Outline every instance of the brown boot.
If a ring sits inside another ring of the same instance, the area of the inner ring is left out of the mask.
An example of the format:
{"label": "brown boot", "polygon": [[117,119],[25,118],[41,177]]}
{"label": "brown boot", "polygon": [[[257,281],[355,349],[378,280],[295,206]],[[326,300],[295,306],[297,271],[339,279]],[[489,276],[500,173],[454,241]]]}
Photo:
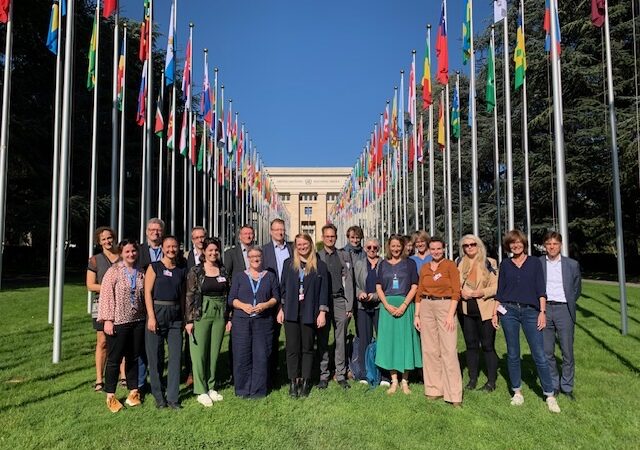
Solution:
{"label": "brown boot", "polygon": [[113,413],[116,413],[120,411],[123,407],[122,403],[114,396],[108,396],[106,401],[108,409]]}
{"label": "brown boot", "polygon": [[129,394],[125,402],[127,406],[133,407],[138,406],[141,404],[140,395],[138,391],[139,390],[132,390]]}

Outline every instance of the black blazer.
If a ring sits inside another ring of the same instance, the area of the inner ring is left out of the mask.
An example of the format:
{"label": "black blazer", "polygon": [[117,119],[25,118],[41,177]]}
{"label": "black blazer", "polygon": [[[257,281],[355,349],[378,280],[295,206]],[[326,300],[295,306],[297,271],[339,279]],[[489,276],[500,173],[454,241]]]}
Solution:
{"label": "black blazer", "polygon": [[190,252],[189,250],[186,260],[187,268],[189,270],[193,267],[197,265],[196,263],[193,248]]}
{"label": "black blazer", "polygon": [[238,273],[245,271],[247,269],[242,252],[242,248],[240,244],[239,244],[225,251],[224,256],[224,265],[231,279]]}
{"label": "black blazer", "polygon": [[[148,243],[142,243],[139,248],[139,254],[137,264],[137,269],[146,272],[147,268],[152,262],[150,256],[149,251],[150,247],[149,247]],[[162,251],[161,256],[162,258]]]}
{"label": "black blazer", "polygon": [[311,273],[305,276],[303,281],[304,291],[304,301],[299,302],[299,273],[292,266],[293,259],[289,258],[284,263],[281,284],[281,299],[285,320],[290,321],[297,322],[300,311],[302,323],[315,326],[316,319],[318,315],[319,311],[328,311],[329,299],[329,276],[327,267],[325,263],[318,259],[317,264],[317,271]]}
{"label": "black blazer", "polygon": [[[273,241],[271,241],[262,247],[263,255],[263,269],[268,271],[274,273],[278,279],[279,279],[277,267],[277,263]],[[293,252],[292,247],[290,243],[286,242],[285,244],[290,256],[293,256]],[[283,280],[278,280],[281,282]],[[284,271],[284,265],[283,268]]]}

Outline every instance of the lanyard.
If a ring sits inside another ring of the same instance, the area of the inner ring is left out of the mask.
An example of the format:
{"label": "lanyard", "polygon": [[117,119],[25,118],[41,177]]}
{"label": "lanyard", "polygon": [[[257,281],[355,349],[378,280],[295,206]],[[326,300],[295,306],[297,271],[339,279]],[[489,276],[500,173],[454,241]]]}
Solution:
{"label": "lanyard", "polygon": [[130,287],[130,301],[132,306],[135,305],[135,300],[136,286],[137,280],[138,270],[134,268],[133,273],[128,272],[130,271],[125,266],[125,272],[128,278]]}
{"label": "lanyard", "polygon": [[[244,272],[247,274],[249,279],[253,295],[253,305],[255,308],[257,301],[257,293],[264,275],[264,272],[261,272],[257,281],[257,282],[252,278],[249,272],[249,271]],[[253,313],[255,314],[251,314],[251,318],[257,314]]]}
{"label": "lanyard", "polygon": [[153,253],[153,258],[152,256],[153,261],[151,262],[156,262],[160,260],[161,256],[161,252],[162,250],[160,247],[156,248],[151,248],[150,246],[150,249]]}

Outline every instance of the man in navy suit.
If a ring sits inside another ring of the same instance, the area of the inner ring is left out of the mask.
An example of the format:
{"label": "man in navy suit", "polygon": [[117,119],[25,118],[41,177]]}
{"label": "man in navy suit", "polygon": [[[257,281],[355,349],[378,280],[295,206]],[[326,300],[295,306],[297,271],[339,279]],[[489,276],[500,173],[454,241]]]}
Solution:
{"label": "man in navy suit", "polygon": [[249,266],[248,261],[247,251],[253,244],[255,235],[253,227],[249,225],[243,225],[240,229],[238,235],[238,244],[224,252],[224,265],[231,280],[236,274],[247,270]]}
{"label": "man in navy suit", "polygon": [[[282,273],[284,261],[293,255],[293,251],[291,245],[285,241],[286,232],[285,223],[281,218],[276,218],[270,224],[270,234],[271,240],[262,247],[263,253],[263,269],[274,273],[277,277],[279,283],[282,283]],[[279,353],[279,340],[281,332],[281,326],[276,319],[277,308],[274,308],[274,327],[272,347],[272,351],[270,359],[270,378],[271,385],[276,379],[278,371]]]}
{"label": "man in navy suit", "polygon": [[193,267],[200,264],[200,256],[204,250],[203,246],[207,233],[206,229],[202,226],[196,226],[192,228],[191,234],[192,246],[192,250],[188,252],[187,259],[187,269],[189,270]]}
{"label": "man in navy suit", "polygon": [[[547,255],[540,257],[545,277],[547,298],[546,305],[546,326],[543,332],[544,348],[556,393],[561,392],[571,400],[575,399],[573,392],[574,383],[575,365],[573,347],[576,316],[576,303],[581,294],[581,276],[579,264],[576,260],[561,255],[562,237],[560,233],[552,231],[546,234],[543,241]],[[554,352],[556,339],[559,343],[562,356],[561,376],[559,375]]]}

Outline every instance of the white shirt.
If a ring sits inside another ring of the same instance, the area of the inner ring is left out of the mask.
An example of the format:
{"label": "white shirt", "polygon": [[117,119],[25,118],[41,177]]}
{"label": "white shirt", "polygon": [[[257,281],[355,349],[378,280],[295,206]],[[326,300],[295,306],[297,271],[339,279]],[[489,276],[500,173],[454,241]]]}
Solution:
{"label": "white shirt", "polygon": [[243,244],[241,244],[242,255],[245,263],[245,269],[247,269],[251,266],[249,266],[248,252],[248,247]]}
{"label": "white shirt", "polygon": [[280,281],[282,273],[284,261],[291,256],[287,247],[286,243],[280,244],[272,240],[274,247],[274,251],[276,259],[278,274],[278,278]]}
{"label": "white shirt", "polygon": [[547,279],[546,286],[547,300],[552,301],[565,303],[567,302],[563,286],[562,266],[561,261],[561,257],[554,261],[550,260],[547,255],[546,259]]}

